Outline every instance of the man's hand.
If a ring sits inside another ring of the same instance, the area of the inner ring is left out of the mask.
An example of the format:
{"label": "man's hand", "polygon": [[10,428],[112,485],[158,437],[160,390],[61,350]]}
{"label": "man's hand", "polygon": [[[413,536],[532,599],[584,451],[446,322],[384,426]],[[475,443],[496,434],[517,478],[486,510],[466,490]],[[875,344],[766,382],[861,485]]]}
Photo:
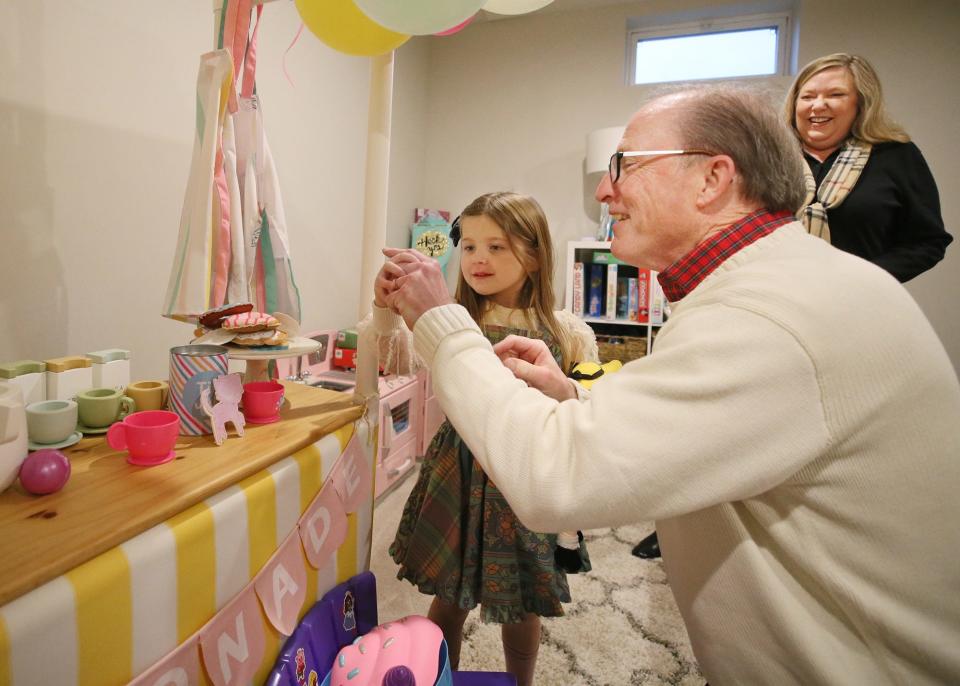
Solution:
{"label": "man's hand", "polygon": [[553,399],[561,401],[578,397],[572,383],[558,366],[551,352],[543,341],[514,335],[510,335],[493,347],[494,351],[505,365],[515,376]]}
{"label": "man's hand", "polygon": [[428,257],[412,249],[402,249],[385,248],[382,253],[389,258],[389,263],[401,270],[404,274],[394,276],[392,280],[393,290],[383,296],[388,307],[402,316],[408,327],[413,330],[415,323],[423,313],[432,308],[453,302],[438,261]]}

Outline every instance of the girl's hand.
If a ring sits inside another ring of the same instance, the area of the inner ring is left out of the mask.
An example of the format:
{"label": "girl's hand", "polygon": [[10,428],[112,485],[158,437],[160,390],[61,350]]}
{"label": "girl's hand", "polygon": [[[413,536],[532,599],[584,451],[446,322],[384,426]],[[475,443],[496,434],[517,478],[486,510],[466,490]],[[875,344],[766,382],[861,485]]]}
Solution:
{"label": "girl's hand", "polygon": [[375,279],[374,290],[374,304],[378,307],[383,308],[387,308],[387,297],[396,287],[395,281],[399,276],[403,276],[404,272],[400,266],[388,260],[381,268]]}

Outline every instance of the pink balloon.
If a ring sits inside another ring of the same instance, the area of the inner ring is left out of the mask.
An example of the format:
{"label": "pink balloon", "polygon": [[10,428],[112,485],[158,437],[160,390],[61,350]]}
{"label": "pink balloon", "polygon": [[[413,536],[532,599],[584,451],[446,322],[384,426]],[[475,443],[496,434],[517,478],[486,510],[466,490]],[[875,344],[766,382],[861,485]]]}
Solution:
{"label": "pink balloon", "polygon": [[461,23],[449,29],[433,34],[436,36],[447,36],[455,34],[462,30],[472,22],[476,15],[473,15]]}
{"label": "pink balloon", "polygon": [[67,482],[71,473],[71,466],[69,460],[61,451],[52,449],[42,449],[29,454],[20,467],[19,477],[23,488],[32,494],[41,495],[53,493],[60,490]]}

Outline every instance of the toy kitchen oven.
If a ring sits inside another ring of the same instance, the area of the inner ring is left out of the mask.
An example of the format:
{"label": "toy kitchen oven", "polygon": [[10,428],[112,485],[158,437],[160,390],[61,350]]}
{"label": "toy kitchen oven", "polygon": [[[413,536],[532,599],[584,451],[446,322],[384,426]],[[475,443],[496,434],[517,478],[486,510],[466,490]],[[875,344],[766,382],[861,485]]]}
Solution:
{"label": "toy kitchen oven", "polygon": [[[380,375],[379,380],[380,410],[379,419],[381,434],[377,457],[374,498],[379,497],[403,480],[412,470],[418,457],[422,456],[445,418],[433,393],[427,371],[422,370],[413,375]],[[278,374],[281,379],[337,391],[353,393],[355,385],[355,370],[335,369],[332,364],[337,334],[337,330],[322,330],[300,334],[317,341],[321,345],[316,352],[296,358],[277,361]]]}

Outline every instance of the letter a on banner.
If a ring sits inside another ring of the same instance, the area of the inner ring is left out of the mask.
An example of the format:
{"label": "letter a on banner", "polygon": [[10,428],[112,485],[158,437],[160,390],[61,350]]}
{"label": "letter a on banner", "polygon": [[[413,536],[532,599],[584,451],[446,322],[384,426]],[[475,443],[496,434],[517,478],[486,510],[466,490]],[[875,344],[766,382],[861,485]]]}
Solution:
{"label": "letter a on banner", "polygon": [[321,492],[305,512],[299,523],[300,536],[306,556],[310,564],[317,569],[322,568],[334,551],[346,540],[347,530],[347,520],[340,498],[330,479],[324,486]]}
{"label": "letter a on banner", "polygon": [[274,627],[281,633],[287,636],[292,634],[297,625],[299,611],[305,599],[307,579],[300,539],[298,532],[294,530],[287,538],[273,557],[256,577],[255,588],[268,618]]}
{"label": "letter a on banner", "polygon": [[340,495],[345,512],[349,513],[356,512],[363,503],[367,501],[372,485],[372,467],[366,456],[360,441],[355,433],[348,444],[333,470],[331,480]]}
{"label": "letter a on banner", "polygon": [[259,604],[254,590],[250,586],[222,610],[201,630],[200,639],[201,652],[207,673],[216,686],[237,686],[251,683],[264,656],[265,642]]}

